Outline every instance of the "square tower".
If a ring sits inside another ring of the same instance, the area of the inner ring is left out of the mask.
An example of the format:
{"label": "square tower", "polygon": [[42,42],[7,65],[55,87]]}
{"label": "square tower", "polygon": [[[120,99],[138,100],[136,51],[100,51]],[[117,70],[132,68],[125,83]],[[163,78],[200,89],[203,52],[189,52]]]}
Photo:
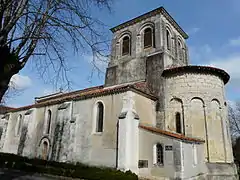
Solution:
{"label": "square tower", "polygon": [[148,72],[157,71],[155,75],[157,75],[167,68],[171,67],[188,65],[188,51],[185,40],[189,37],[163,7],[160,7],[133,19],[123,23],[111,29],[113,33],[111,56],[109,64],[107,69],[105,82],[105,86],[110,86],[119,84],[136,82],[141,81],[146,81],[150,78]]}

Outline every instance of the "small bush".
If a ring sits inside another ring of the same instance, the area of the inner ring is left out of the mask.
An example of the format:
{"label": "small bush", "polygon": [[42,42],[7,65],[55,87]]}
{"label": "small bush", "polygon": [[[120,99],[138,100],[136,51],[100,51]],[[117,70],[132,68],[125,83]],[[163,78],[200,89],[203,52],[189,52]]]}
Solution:
{"label": "small bush", "polygon": [[121,171],[109,168],[106,168],[94,167],[78,163],[76,165],[68,163],[63,163],[51,161],[47,161],[39,159],[29,159],[25,157],[22,157],[17,155],[4,153],[0,153],[0,168],[16,169],[18,170],[30,172],[34,172],[54,175],[61,176],[76,178],[81,178],[89,180],[136,180],[138,179],[137,175],[133,173],[130,171],[125,172],[125,173]]}

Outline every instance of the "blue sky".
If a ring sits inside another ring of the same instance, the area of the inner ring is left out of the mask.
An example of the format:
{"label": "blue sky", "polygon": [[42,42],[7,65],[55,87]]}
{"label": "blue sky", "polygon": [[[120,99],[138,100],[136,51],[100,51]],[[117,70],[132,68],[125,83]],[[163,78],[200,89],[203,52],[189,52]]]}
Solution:
{"label": "blue sky", "polygon": [[[116,0],[113,6],[113,11],[110,15],[106,10],[94,11],[94,16],[98,17],[102,21],[107,25],[106,32],[108,37],[111,38],[111,33],[108,29],[130,19],[156,8],[162,6],[167,10],[185,31],[189,34],[189,38],[187,41],[190,53],[190,64],[210,65],[219,67],[224,69],[231,75],[231,79],[226,88],[226,96],[228,100],[233,101],[240,99],[240,14],[240,0],[202,0],[200,1],[186,0]],[[51,83],[45,83],[40,75],[35,72],[34,62],[30,61],[24,69],[16,76],[14,80],[20,90],[18,94],[7,99],[7,104],[11,106],[17,107],[34,103],[34,97],[45,95],[57,91]],[[99,77],[95,74],[90,80],[89,78],[92,68],[89,63],[89,56],[85,55],[77,55],[68,50],[67,59],[74,67],[69,73],[69,77],[72,82],[72,90],[80,89],[92,86],[99,85],[104,83],[104,73]]]}

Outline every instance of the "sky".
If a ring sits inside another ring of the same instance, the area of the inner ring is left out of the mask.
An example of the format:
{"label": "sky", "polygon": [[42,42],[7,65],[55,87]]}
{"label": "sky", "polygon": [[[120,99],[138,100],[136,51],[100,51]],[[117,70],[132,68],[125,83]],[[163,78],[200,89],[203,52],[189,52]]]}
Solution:
{"label": "sky", "polygon": [[[202,1],[192,0],[114,0],[111,14],[107,10],[93,11],[93,15],[97,17],[106,24],[106,33],[108,38],[112,38],[110,28],[161,6],[163,6],[184,30],[189,36],[187,43],[189,49],[190,59],[190,64],[197,65],[209,65],[224,69],[229,73],[231,77],[230,81],[226,86],[226,97],[228,101],[235,101],[240,100],[240,14],[240,0],[200,0]],[[28,105],[34,103],[34,98],[59,91],[52,83],[46,82],[47,78],[43,79],[37,72],[33,62],[30,61],[24,69],[18,74],[13,77],[12,81],[18,91],[14,94],[6,99],[6,104],[10,106],[17,107]],[[72,63],[73,67],[69,73],[69,79],[72,81],[71,90],[76,90],[98,85],[104,84],[104,73],[96,74],[90,78],[92,70],[92,66],[89,62],[91,57],[85,54],[75,54],[70,50],[66,55],[67,61]],[[101,64],[104,72],[105,64]]]}

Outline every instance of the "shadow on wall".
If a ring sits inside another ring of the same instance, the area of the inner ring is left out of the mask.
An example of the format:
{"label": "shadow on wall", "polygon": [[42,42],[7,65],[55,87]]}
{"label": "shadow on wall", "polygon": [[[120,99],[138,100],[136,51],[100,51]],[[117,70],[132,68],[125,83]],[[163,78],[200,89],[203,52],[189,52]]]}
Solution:
{"label": "shadow on wall", "polygon": [[20,135],[20,140],[17,152],[18,155],[22,155],[25,144],[27,133],[28,130],[26,126],[25,125],[22,129],[21,136]]}

